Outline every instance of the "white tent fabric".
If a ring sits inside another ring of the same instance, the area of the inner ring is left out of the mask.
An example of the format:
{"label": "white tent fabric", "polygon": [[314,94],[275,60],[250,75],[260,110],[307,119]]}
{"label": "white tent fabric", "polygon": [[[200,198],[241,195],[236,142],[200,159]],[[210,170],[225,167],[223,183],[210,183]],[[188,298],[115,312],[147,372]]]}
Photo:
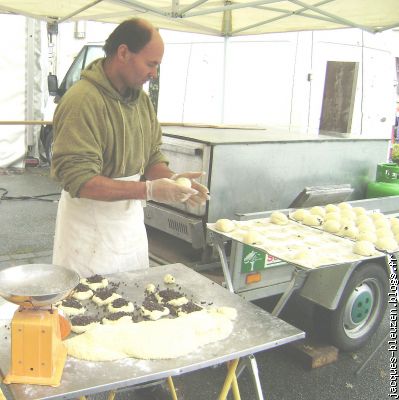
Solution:
{"label": "white tent fabric", "polygon": [[148,0],[144,1],[128,0],[0,0],[0,11],[19,14],[52,22],[87,20],[117,23],[132,17],[143,17],[151,21],[159,28],[224,36],[252,35],[273,32],[334,29],[353,27],[372,32],[379,32],[399,26],[399,0],[393,0],[239,0],[235,1],[197,0]]}

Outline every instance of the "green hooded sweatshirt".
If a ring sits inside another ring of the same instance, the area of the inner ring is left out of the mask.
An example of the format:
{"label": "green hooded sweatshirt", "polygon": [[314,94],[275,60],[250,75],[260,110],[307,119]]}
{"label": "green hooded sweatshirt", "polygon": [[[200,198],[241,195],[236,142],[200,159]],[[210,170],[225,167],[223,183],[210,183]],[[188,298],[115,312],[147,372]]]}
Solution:
{"label": "green hooded sweatshirt", "polygon": [[155,164],[168,161],[159,149],[162,142],[162,132],[151,102],[144,90],[132,90],[127,98],[121,96],[118,91],[114,89],[103,70],[103,59],[98,59],[89,65],[81,74],[81,80],[77,82],[65,93],[57,107],[54,115],[53,126],[54,137],[51,170],[52,175],[72,197],[79,197],[79,189],[91,178],[98,175],[114,178],[145,174],[145,170]]}

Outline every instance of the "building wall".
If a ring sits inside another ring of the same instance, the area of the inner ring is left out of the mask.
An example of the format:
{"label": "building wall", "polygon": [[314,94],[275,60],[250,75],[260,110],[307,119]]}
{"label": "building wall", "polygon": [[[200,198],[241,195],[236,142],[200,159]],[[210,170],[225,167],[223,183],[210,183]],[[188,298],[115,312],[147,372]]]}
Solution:
{"label": "building wall", "polygon": [[162,68],[159,116],[162,121],[190,123],[203,123],[264,126],[278,126],[294,132],[317,134],[319,129],[327,61],[350,61],[359,63],[352,124],[350,134],[383,137],[389,137],[394,122],[395,106],[395,55],[398,32],[390,31],[374,35],[355,29],[335,30],[337,31],[300,32],[231,38],[227,43],[221,38],[214,38],[191,34],[191,41],[181,40],[181,34],[166,32],[164,36],[167,45]]}

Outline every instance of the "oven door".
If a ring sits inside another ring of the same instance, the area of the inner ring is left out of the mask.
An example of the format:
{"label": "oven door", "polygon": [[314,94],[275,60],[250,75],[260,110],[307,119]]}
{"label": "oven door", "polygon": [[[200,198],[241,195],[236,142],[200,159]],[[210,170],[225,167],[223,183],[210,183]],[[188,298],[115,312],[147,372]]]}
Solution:
{"label": "oven door", "polygon": [[[205,175],[198,179],[198,182],[208,187],[209,187],[209,170],[211,146],[206,144],[189,140],[179,138],[171,137],[164,135],[161,149],[169,161],[169,167],[177,173],[180,173],[192,171],[204,171]],[[184,203],[174,204],[173,203],[172,208],[181,210],[189,214],[197,216],[204,216],[206,211],[206,205],[191,207]]]}

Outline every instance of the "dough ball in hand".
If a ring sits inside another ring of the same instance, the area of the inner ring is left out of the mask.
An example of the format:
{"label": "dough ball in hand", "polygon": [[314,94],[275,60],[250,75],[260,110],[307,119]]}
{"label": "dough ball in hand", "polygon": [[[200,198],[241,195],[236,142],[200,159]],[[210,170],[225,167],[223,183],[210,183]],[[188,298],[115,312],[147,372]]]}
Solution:
{"label": "dough ball in hand", "polygon": [[353,253],[364,256],[373,256],[375,253],[375,248],[373,243],[369,241],[364,240],[360,240],[355,243],[353,249]]}
{"label": "dough ball in hand", "polygon": [[218,221],[217,219],[215,226],[216,230],[227,233],[233,231],[235,228],[235,223],[232,221],[228,219],[219,219]]}
{"label": "dough ball in hand", "polygon": [[270,221],[271,222],[274,224],[280,225],[284,225],[288,224],[288,220],[287,216],[283,213],[278,211],[276,211],[271,214]]}
{"label": "dough ball in hand", "polygon": [[191,188],[192,184],[190,179],[185,177],[178,177],[175,182],[179,185],[184,187]]}

